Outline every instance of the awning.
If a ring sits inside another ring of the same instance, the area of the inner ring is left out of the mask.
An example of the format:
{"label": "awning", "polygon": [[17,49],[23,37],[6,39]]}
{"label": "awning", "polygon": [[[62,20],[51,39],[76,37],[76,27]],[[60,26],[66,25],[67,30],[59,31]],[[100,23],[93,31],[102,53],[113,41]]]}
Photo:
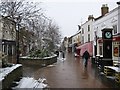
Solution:
{"label": "awning", "polygon": [[92,42],[88,42],[88,43],[83,44],[77,47],[76,48],[76,49],[80,49],[80,55],[82,56],[86,49],[90,54],[91,56],[93,53],[93,43]]}

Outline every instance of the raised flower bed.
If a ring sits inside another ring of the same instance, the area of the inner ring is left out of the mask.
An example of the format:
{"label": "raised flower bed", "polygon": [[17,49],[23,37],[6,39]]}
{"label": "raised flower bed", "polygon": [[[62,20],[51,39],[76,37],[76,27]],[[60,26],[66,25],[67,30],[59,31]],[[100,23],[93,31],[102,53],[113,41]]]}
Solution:
{"label": "raised flower bed", "polygon": [[18,61],[22,64],[24,64],[32,66],[40,66],[41,67],[49,65],[54,63],[57,62],[57,55],[53,55],[53,56],[41,58],[37,57],[31,57],[27,56],[23,57],[20,57],[20,61]]}
{"label": "raised flower bed", "polygon": [[24,64],[32,66],[40,66],[40,67],[49,65],[54,63],[57,62],[57,55],[54,54],[50,52],[46,49],[42,49],[44,50],[34,50],[30,52],[30,55],[22,57],[20,57],[20,61],[19,62],[23,64],[24,66]]}

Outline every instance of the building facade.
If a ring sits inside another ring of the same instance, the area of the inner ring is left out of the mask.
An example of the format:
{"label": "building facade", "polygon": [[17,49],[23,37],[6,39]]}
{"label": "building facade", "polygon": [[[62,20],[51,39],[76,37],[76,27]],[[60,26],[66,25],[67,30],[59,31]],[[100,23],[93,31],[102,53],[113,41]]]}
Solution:
{"label": "building facade", "polygon": [[9,19],[2,16],[0,16],[0,38],[1,44],[2,46],[0,47],[2,47],[1,50],[4,54],[9,55],[11,56],[16,54],[16,35],[15,22]]}
{"label": "building facade", "polygon": [[[94,32],[94,39],[95,37],[93,49],[94,53],[93,53],[95,57],[95,45],[97,50],[96,55],[103,55],[103,43],[102,30],[106,28],[111,29],[112,29],[112,37],[113,35],[112,42],[112,59],[115,60],[119,60],[120,58],[120,31],[119,24],[120,20],[119,22],[120,19],[117,18],[120,17],[120,11],[119,13],[120,7],[118,7],[112,10],[113,11],[107,12],[104,16],[100,16],[102,17],[96,19],[93,26]],[[106,5],[103,6],[106,7]]]}
{"label": "building facade", "polygon": [[80,39],[81,35],[81,32],[80,31],[76,31],[78,32],[72,36],[72,52],[76,54],[78,57],[80,54],[80,49],[77,49],[78,45],[79,47],[81,43],[81,37]]}
{"label": "building facade", "polygon": [[94,41],[93,36],[93,25],[94,19],[93,15],[89,15],[88,20],[89,21],[87,21],[83,24],[81,26],[81,30],[80,28],[81,34],[80,38],[81,36],[81,45],[76,48],[79,49],[80,49],[80,55],[82,56],[86,49],[90,54],[92,57],[93,53],[92,49],[93,50],[92,48],[93,44],[93,39]]}

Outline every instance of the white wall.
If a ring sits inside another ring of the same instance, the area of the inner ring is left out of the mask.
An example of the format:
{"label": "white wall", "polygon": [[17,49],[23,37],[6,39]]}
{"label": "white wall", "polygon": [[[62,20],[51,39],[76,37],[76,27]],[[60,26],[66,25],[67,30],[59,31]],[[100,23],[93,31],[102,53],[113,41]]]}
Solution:
{"label": "white wall", "polygon": [[[105,28],[113,28],[113,25],[116,25],[114,24],[118,25],[118,10],[116,9],[112,11],[107,14],[101,18],[95,21],[93,25],[94,32],[97,31],[97,35],[98,37],[102,37],[102,31],[101,30]],[[114,35],[114,34],[113,33],[113,35]]]}
{"label": "white wall", "polygon": [[[82,25],[81,26],[81,32],[83,27],[84,31],[84,34],[81,35],[84,37],[84,43],[88,42],[88,34],[90,34],[90,41],[93,41],[94,40],[93,33],[93,24],[94,20],[90,19],[92,20],[90,20],[86,22]],[[90,25],[90,31],[88,33],[88,25]]]}

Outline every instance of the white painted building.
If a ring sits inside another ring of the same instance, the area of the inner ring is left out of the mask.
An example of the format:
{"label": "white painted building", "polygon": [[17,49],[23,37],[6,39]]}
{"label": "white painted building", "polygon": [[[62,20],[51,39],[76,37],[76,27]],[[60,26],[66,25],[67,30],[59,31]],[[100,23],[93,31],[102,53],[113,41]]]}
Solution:
{"label": "white painted building", "polygon": [[[85,23],[81,25],[82,37],[82,44],[92,41],[93,41],[93,25],[94,19],[91,19],[85,22]],[[93,17],[93,16],[92,15],[92,17]]]}
{"label": "white painted building", "polygon": [[83,24],[81,26],[80,32],[81,30],[81,37],[80,35],[81,39],[81,44],[78,48],[77,46],[77,49],[80,49],[80,55],[82,56],[85,50],[87,49],[91,56],[92,56],[93,51],[91,50],[93,50],[92,47],[92,43],[94,39],[93,34],[93,27],[94,19],[93,15],[89,15],[88,20],[89,21],[87,21]]}
{"label": "white painted building", "polygon": [[[114,9],[108,13],[103,16],[101,16],[95,20],[94,25],[93,23],[94,34],[94,38],[95,38],[94,42],[94,46],[97,44],[97,51],[97,55],[103,55],[103,49],[102,36],[102,32],[101,30],[105,28],[111,28],[113,29],[112,34],[113,34],[112,49],[113,52],[112,53],[113,60],[119,60],[120,58],[120,28],[118,27],[119,25],[118,21],[119,19],[120,20],[119,18],[118,20],[118,15],[119,15],[120,18],[120,11],[119,14],[118,13],[118,7]],[[118,51],[116,56],[115,54],[114,46],[115,47],[117,47]],[[93,46],[93,51],[95,52],[95,47],[94,48]],[[96,42],[96,35],[97,37],[97,43]],[[95,56],[95,53],[94,53],[93,52],[94,56]],[[119,9],[120,10],[120,6]]]}

